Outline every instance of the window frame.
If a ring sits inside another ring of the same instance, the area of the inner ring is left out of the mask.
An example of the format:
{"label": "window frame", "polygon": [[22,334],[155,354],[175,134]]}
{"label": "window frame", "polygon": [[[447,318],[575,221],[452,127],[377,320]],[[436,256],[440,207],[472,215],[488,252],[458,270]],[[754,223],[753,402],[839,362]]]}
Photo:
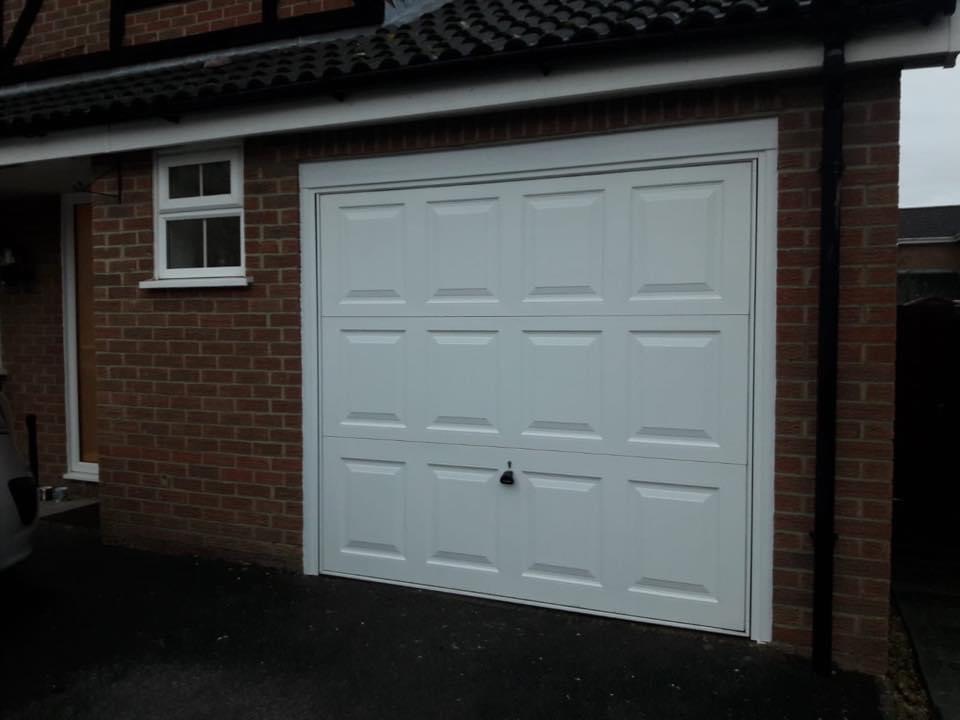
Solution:
{"label": "window frame", "polygon": [[[155,285],[157,281],[171,280],[182,281],[193,279],[209,281],[218,278],[245,278],[245,219],[243,177],[243,150],[238,146],[157,152],[154,165],[155,184],[154,225],[154,262],[155,272],[153,281],[148,281],[144,286]],[[240,226],[240,264],[235,266],[217,267],[173,268],[168,267],[167,242],[167,225],[169,221],[212,218],[238,217]],[[226,161],[230,163],[230,193],[182,198],[170,198],[169,171],[171,167],[186,165],[200,165]]]}

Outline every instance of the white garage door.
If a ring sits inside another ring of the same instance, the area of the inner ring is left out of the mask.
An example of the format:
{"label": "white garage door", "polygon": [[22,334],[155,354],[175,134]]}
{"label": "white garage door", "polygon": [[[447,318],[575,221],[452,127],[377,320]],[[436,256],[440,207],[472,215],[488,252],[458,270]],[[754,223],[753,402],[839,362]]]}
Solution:
{"label": "white garage door", "polygon": [[599,172],[570,171],[561,176],[321,194],[319,208],[322,415],[321,564],[325,572],[442,588],[599,612],[735,631],[745,631],[748,590],[748,476],[754,180],[749,161]]}

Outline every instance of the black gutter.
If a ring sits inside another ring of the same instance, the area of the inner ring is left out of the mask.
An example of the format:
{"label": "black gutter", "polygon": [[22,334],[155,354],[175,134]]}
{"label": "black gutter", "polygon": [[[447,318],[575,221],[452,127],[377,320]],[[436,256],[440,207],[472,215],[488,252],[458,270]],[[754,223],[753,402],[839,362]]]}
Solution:
{"label": "black gutter", "polygon": [[833,594],[834,584],[836,453],[840,263],[840,190],[843,171],[843,148],[845,77],[845,42],[840,23],[831,23],[824,47],[821,187],[821,220],[816,435],[814,546],[814,583],[812,657],[815,671],[828,676],[832,670]]}

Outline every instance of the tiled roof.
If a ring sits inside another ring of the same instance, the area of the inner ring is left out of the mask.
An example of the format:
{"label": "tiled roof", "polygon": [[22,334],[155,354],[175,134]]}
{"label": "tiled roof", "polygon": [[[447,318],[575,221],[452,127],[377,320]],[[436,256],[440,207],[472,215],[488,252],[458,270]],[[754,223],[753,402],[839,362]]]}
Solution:
{"label": "tiled roof", "polygon": [[920,207],[900,210],[900,230],[899,234],[901,239],[936,238],[951,238],[960,236],[960,206],[949,206]]}
{"label": "tiled roof", "polygon": [[[403,25],[383,27],[367,34],[166,67],[135,71],[41,89],[0,94],[0,135],[25,134],[153,116],[169,116],[191,110],[230,103],[261,101],[269,97],[316,92],[333,85],[343,86],[384,73],[436,67],[473,60],[512,59],[548,50],[613,46],[618,42],[655,42],[658,38],[676,42],[681,35],[698,36],[723,30],[758,34],[793,27],[814,15],[814,0],[454,0]],[[879,0],[880,5],[898,4],[893,0]]]}

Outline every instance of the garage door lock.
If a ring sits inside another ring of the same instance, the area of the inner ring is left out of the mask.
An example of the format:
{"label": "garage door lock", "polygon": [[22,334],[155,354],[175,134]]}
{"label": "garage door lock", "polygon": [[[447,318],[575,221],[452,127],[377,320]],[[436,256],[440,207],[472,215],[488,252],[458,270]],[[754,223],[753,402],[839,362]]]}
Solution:
{"label": "garage door lock", "polygon": [[[515,483],[514,474],[512,469],[508,469],[501,475],[500,480],[501,485],[514,485]],[[508,468],[512,468],[512,462],[508,462]]]}

